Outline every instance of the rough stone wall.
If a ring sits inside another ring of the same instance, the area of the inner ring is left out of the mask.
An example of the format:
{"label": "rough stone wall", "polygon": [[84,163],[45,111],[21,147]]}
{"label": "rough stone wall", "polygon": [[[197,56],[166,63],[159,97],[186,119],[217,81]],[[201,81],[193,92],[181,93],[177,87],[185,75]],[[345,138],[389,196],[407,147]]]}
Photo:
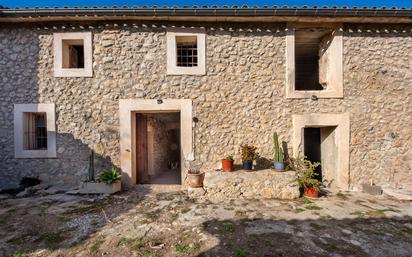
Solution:
{"label": "rough stone wall", "polygon": [[[344,99],[285,99],[285,24],[190,24],[206,27],[206,54],[207,76],[166,76],[165,26],[174,24],[136,23],[123,23],[68,25],[55,24],[37,27],[19,25],[18,27],[4,26],[0,29],[0,133],[0,187],[10,186],[23,176],[39,176],[47,181],[77,185],[87,166],[87,155],[90,148],[96,150],[101,165],[119,165],[119,139],[118,100],[126,98],[187,98],[193,100],[195,115],[200,119],[195,128],[195,157],[202,163],[205,170],[217,167],[222,157],[234,153],[236,162],[240,163],[239,146],[242,142],[256,145],[264,158],[272,159],[272,132],[277,131],[281,140],[286,141],[291,147],[292,133],[292,114],[351,112],[351,140],[350,167],[352,187],[372,179],[378,184],[397,184],[412,185],[411,158],[412,98],[411,93],[412,25],[346,25],[344,29]],[[57,159],[17,160],[13,158],[13,103],[36,103],[51,102],[56,103],[57,121]],[[53,63],[52,32],[92,30],[93,34],[93,78],[53,78]]]}

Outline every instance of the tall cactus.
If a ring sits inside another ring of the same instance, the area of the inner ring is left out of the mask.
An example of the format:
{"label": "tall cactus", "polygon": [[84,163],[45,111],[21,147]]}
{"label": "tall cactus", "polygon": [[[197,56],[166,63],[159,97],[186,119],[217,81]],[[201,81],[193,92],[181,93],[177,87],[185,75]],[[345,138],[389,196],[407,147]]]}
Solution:
{"label": "tall cactus", "polygon": [[275,131],[273,135],[274,153],[274,161],[277,162],[283,162],[283,153],[281,148],[279,144],[278,137],[277,133]]}
{"label": "tall cactus", "polygon": [[94,151],[92,150],[90,151],[89,160],[88,175],[88,179],[89,181],[93,181],[95,180],[95,176],[94,161]]}

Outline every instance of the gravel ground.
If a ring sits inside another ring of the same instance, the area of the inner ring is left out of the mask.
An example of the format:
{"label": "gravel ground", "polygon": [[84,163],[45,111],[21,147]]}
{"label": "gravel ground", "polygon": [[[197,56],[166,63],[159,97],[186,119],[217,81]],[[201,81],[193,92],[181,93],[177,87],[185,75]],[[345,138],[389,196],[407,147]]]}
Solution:
{"label": "gravel ground", "polygon": [[220,202],[212,202],[206,199],[190,199],[184,191],[167,192],[146,190],[142,192],[126,192],[112,196],[101,197],[56,195],[45,197],[38,196],[22,198],[4,197],[0,198],[0,256],[190,256],[371,256],[375,257],[400,256],[412,256],[412,202],[403,202],[384,196],[371,196],[355,192],[349,193],[340,193],[317,199],[302,198],[294,201],[287,201],[275,199],[233,199]]}

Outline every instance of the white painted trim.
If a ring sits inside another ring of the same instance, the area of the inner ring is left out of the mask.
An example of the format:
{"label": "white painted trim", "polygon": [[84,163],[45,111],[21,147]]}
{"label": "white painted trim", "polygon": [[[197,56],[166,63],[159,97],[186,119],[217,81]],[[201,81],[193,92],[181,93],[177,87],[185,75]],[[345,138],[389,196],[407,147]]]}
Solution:
{"label": "white painted trim", "polygon": [[[72,33],[53,33],[53,39],[54,61],[54,77],[93,77],[92,60],[92,32],[74,32]],[[83,40],[84,44],[84,68],[63,68],[63,40]]]}
{"label": "white painted trim", "polygon": [[348,190],[350,181],[349,161],[350,129],[350,118],[349,113],[336,114],[322,113],[318,113],[314,114],[292,115],[293,123],[293,155],[295,158],[303,156],[303,129],[306,127],[319,127],[336,126],[336,143],[338,150],[336,186],[343,190]]}
{"label": "white painted trim", "polygon": [[[288,23],[286,33],[286,98],[310,98],[315,95],[318,98],[343,98],[343,29],[341,24],[304,24]],[[295,90],[295,28],[302,27],[310,27],[312,26],[329,27],[334,28],[333,39],[331,44],[329,47],[333,56],[330,60],[329,66],[330,74],[328,77],[328,87],[324,90],[319,90],[307,91]]]}
{"label": "white painted trim", "polygon": [[190,161],[194,159],[193,134],[193,127],[192,100],[188,99],[162,99],[163,103],[158,104],[156,99],[120,99],[119,104],[120,132],[120,163],[123,174],[122,179],[123,186],[130,187],[136,185],[137,180],[136,173],[136,144],[135,146],[136,120],[134,114],[140,112],[169,112],[180,111],[181,145],[181,153],[182,167],[181,173],[182,175],[182,184],[184,180],[184,173],[183,164],[185,160]]}
{"label": "white painted trim", "polygon": [[[204,29],[168,29],[166,36],[167,60],[167,75],[206,75],[206,35]],[[194,67],[178,67],[177,64],[176,36],[197,36],[198,66]]]}
{"label": "white painted trim", "polygon": [[[14,140],[15,158],[56,158],[56,136],[55,113],[55,104],[14,104]],[[24,150],[23,144],[24,132],[24,113],[28,112],[37,112],[46,113],[47,123],[47,150]]]}

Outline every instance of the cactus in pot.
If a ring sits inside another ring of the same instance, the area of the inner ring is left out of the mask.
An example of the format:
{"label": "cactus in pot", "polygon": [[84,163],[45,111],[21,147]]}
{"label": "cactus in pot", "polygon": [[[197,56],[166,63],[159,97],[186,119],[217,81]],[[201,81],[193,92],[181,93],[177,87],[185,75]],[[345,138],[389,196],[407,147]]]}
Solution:
{"label": "cactus in pot", "polygon": [[282,148],[280,147],[277,133],[275,131],[273,135],[274,153],[274,168],[277,170],[281,170],[282,172],[285,168],[285,167]]}

